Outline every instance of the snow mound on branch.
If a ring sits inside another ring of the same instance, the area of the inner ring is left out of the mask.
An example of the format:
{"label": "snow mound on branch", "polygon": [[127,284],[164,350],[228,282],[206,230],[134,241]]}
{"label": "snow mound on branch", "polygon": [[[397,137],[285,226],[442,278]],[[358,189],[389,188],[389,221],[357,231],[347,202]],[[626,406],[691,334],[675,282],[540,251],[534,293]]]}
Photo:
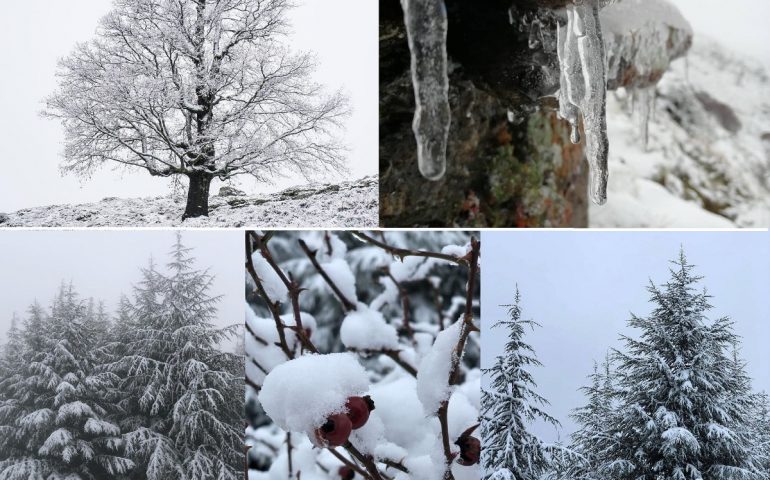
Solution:
{"label": "snow mound on branch", "polygon": [[325,422],[329,415],[345,412],[345,403],[349,397],[364,395],[369,387],[369,381],[365,370],[358,362],[355,355],[347,353],[336,353],[324,355],[305,355],[277,366],[266,377],[258,398],[268,416],[281,428],[288,431],[311,433]]}
{"label": "snow mound on branch", "polygon": [[379,311],[371,309],[363,303],[359,303],[356,310],[349,313],[345,318],[341,326],[340,335],[341,340],[346,347],[361,350],[396,350],[398,346],[398,336],[395,328],[391,325],[387,324],[383,316]]}
{"label": "snow mound on branch", "polygon": [[442,402],[449,399],[452,389],[449,383],[451,364],[455,355],[454,349],[459,339],[463,320],[459,320],[438,334],[432,348],[421,361],[418,371],[416,388],[418,397],[423,406],[424,413],[429,416],[434,416],[438,410]]}
{"label": "snow mound on branch", "polygon": [[252,262],[256,273],[269,299],[274,302],[286,302],[288,295],[288,289],[277,272],[272,267],[262,255],[260,251],[256,251],[252,256]]}
{"label": "snow mound on branch", "polygon": [[379,222],[378,211],[378,182],[375,176],[357,180],[333,185],[292,188],[279,193],[265,196],[211,197],[209,216],[181,221],[185,206],[185,198],[171,196],[126,199],[106,198],[99,202],[74,205],[56,205],[30,208],[7,214],[0,214],[0,227],[140,227],[165,226],[238,228],[256,225],[263,229],[278,228],[352,228],[377,227]]}
{"label": "snow mound on branch", "polygon": [[[349,301],[354,302],[357,300],[356,291],[356,284],[355,277],[348,263],[344,259],[336,258],[322,265],[322,267],[332,281],[339,289],[345,298]],[[331,287],[326,287],[331,293]]]}

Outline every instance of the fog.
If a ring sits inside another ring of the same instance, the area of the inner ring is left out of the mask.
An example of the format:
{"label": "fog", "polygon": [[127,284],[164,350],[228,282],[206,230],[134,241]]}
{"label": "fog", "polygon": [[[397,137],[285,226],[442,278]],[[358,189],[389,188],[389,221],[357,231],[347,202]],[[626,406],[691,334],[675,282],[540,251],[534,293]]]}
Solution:
{"label": "fog", "polygon": [[[141,279],[140,267],[146,266],[151,255],[160,270],[168,262],[168,253],[175,241],[175,233],[171,231],[17,231],[7,230],[0,233],[0,343],[4,341],[14,311],[23,319],[29,305],[36,299],[47,309],[62,282],[71,282],[82,298],[93,297],[97,300],[103,300],[110,311],[114,311],[122,294],[131,294],[132,285]],[[191,253],[197,259],[196,268],[208,268],[215,279],[210,294],[223,296],[219,306],[218,325],[223,326],[243,323],[243,233],[239,231],[184,231],[183,244],[194,249]]]}
{"label": "fog", "polygon": [[[111,0],[79,0],[75,2],[42,0],[33,2],[5,2],[0,20],[0,97],[4,112],[0,119],[0,212],[8,212],[27,207],[97,201],[109,196],[125,198],[155,196],[170,193],[171,181],[151,177],[146,171],[105,166],[88,179],[61,175],[59,169],[64,138],[60,122],[39,117],[44,99],[57,88],[54,76],[58,59],[67,55],[77,43],[92,39],[98,22],[110,9]],[[314,51],[320,66],[315,79],[332,91],[342,89],[349,95],[354,111],[348,122],[344,139],[351,149],[348,156],[349,175],[327,177],[328,182],[357,178],[378,173],[378,59],[377,2],[356,0],[302,0],[291,15],[294,32],[290,43],[295,50]],[[244,176],[235,184],[251,193],[273,192],[305,181],[296,177],[276,179],[273,185],[260,184]],[[211,191],[216,191],[222,183],[216,181]]]}
{"label": "fog", "polygon": [[705,277],[701,284],[713,297],[710,319],[728,315],[735,321],[735,329],[742,338],[742,357],[748,361],[748,371],[754,380],[754,389],[770,391],[770,357],[767,346],[770,336],[770,304],[766,301],[770,287],[770,234],[751,232],[539,232],[484,232],[482,236],[482,367],[490,366],[495,356],[502,353],[506,336],[504,331],[490,329],[492,324],[506,315],[506,310],[498,305],[512,303],[517,283],[522,295],[523,318],[537,321],[542,327],[528,333],[525,340],[532,345],[544,366],[532,370],[539,392],[552,403],[546,410],[563,424],[561,433],[541,424],[534,425],[534,431],[550,442],[564,438],[576,428],[568,413],[584,404],[585,398],[577,389],[587,384],[595,360],[601,362],[610,348],[624,346],[618,339],[621,333],[634,336],[637,332],[628,328],[626,322],[632,313],[645,317],[652,309],[646,287],[650,279],[658,285],[669,279],[669,261],[678,257],[680,245],[684,247],[689,262],[696,265],[695,273]]}

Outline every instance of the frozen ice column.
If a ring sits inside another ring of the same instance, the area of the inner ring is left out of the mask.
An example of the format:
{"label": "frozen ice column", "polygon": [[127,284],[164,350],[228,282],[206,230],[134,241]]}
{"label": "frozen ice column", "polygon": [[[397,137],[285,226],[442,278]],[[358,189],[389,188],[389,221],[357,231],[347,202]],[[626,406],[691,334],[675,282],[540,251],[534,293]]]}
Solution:
{"label": "frozen ice column", "polygon": [[578,110],[582,113],[586,140],[586,151],[590,172],[590,194],[593,201],[600,205],[606,203],[606,198],[608,175],[608,158],[609,144],[607,136],[606,115],[606,87],[605,52],[599,17],[600,0],[579,0],[567,7],[568,21],[566,29],[559,27],[559,56],[561,72],[560,115],[572,125],[572,141],[577,144],[580,140],[577,130]]}
{"label": "frozen ice column", "polygon": [[413,127],[418,149],[418,166],[422,175],[431,180],[437,180],[443,177],[446,169],[446,159],[447,143],[451,119],[451,113],[448,98],[449,83],[447,69],[447,58],[446,41],[448,25],[446,8],[443,0],[401,0],[411,55],[411,66],[416,105]]}

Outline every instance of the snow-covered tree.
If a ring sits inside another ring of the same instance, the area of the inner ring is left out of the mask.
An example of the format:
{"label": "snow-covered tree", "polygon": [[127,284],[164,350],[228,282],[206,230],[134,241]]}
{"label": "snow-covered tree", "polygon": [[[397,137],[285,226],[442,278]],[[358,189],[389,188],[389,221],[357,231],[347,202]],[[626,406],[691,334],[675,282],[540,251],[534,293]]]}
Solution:
{"label": "snow-covered tree", "polygon": [[291,170],[306,177],[317,171],[343,168],[343,149],[334,135],[346,110],[346,99],[339,94],[328,96],[310,78],[315,65],[310,54],[292,54],[284,44],[288,32],[287,13],[293,2],[286,0],[113,0],[114,8],[101,22],[95,40],[80,45],[59,64],[59,90],[47,100],[47,114],[62,121],[66,132],[63,170],[85,175],[106,162],[145,170],[152,176],[185,176],[189,184],[185,218],[207,215],[210,184],[215,177],[224,180],[248,174],[262,181]]}
{"label": "snow-covered tree", "polygon": [[29,351],[29,362],[7,387],[0,410],[0,480],[27,479],[81,479],[124,478],[134,463],[123,455],[123,444],[118,426],[108,419],[109,411],[103,400],[105,392],[111,390],[110,377],[94,374],[95,363],[92,351],[96,345],[85,329],[87,306],[79,297],[71,285],[63,285],[52,305],[44,339],[30,336],[30,340],[43,341],[44,348],[38,351]]}
{"label": "snow-covered tree", "polygon": [[612,358],[608,355],[601,364],[595,364],[593,373],[589,376],[590,384],[581,389],[587,398],[587,403],[573,412],[572,417],[579,426],[578,430],[572,434],[572,443],[571,448],[577,455],[563,469],[561,477],[577,480],[602,480],[611,478],[605,471],[608,457],[612,457],[618,441],[610,432],[610,427],[614,423],[617,412],[615,400],[615,387],[613,381]]}
{"label": "snow-covered tree", "polygon": [[638,338],[624,336],[625,348],[615,352],[618,410],[605,430],[615,444],[609,454],[603,455],[599,471],[608,478],[620,480],[698,480],[755,479],[764,478],[748,427],[754,420],[754,404],[747,393],[748,383],[742,364],[732,355],[739,342],[729,318],[708,319],[711,296],[696,289],[702,277],[696,276],[682,251],[670,270],[671,278],[660,287],[651,283],[648,288],[654,308],[647,317],[632,316],[628,324],[639,332]]}
{"label": "snow-covered tree", "polygon": [[538,326],[534,321],[522,319],[521,298],[517,287],[513,304],[501,306],[507,309],[507,318],[496,322],[492,328],[502,328],[507,330],[507,341],[502,355],[497,356],[492,366],[482,371],[488,379],[489,387],[482,389],[482,462],[485,479],[508,480],[536,480],[550,468],[548,448],[538,437],[528,431],[528,427],[535,420],[543,421],[557,427],[559,422],[543,410],[548,401],[535,391],[536,385],[530,369],[541,365],[532,347],[524,341],[526,330]]}
{"label": "snow-covered tree", "polygon": [[158,271],[153,264],[142,270],[143,279],[135,288],[133,301],[129,305],[125,299],[119,313],[120,322],[130,321],[130,328],[120,327],[121,342],[117,347],[116,360],[109,365],[109,370],[119,377],[122,399],[118,404],[123,413],[120,420],[126,443],[126,453],[138,464],[132,478],[159,480],[198,478],[236,479],[242,475],[243,465],[242,438],[244,385],[242,356],[221,351],[221,343],[231,338],[239,330],[232,328],[221,329],[214,326],[219,298],[209,293],[213,278],[208,273],[194,268],[195,260],[177,235],[167,273]]}

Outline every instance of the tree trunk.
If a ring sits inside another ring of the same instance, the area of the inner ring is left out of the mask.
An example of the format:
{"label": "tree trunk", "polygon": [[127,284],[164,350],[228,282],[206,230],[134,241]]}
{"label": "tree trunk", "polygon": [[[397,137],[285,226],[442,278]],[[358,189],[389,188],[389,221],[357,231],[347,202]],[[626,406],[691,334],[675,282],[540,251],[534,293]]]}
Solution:
{"label": "tree trunk", "polygon": [[182,219],[193,218],[203,216],[208,216],[208,211],[209,191],[213,176],[203,173],[193,173],[188,175],[189,183],[186,208],[184,213]]}

